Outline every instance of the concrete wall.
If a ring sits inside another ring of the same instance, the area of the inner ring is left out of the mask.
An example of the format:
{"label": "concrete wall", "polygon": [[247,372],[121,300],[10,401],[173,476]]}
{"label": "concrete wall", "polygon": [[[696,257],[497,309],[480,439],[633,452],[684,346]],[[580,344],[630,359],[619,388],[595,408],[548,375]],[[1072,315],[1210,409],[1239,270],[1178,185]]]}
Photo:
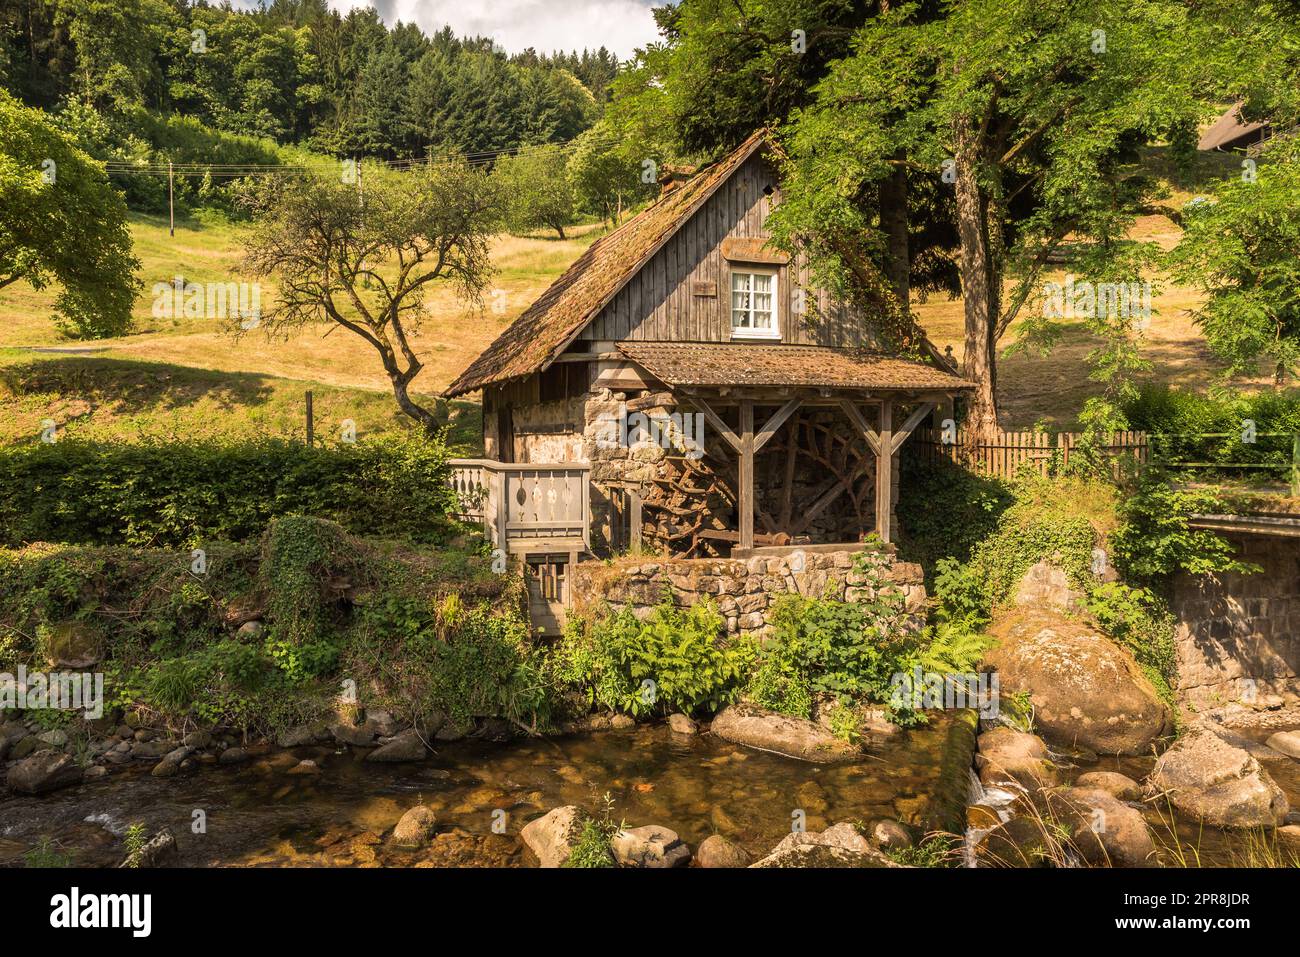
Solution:
{"label": "concrete wall", "polygon": [[1253,575],[1230,574],[1198,576],[1178,575],[1174,583],[1173,610],[1178,619],[1177,642],[1180,693],[1193,707],[1208,708],[1286,691],[1300,691],[1296,680],[1300,670],[1300,539],[1254,535],[1232,535],[1242,558],[1262,567],[1263,571]]}
{"label": "concrete wall", "polygon": [[909,627],[923,626],[927,598],[921,568],[918,564],[899,562],[884,554],[874,559],[871,573],[854,570],[854,553],[843,549],[825,550],[810,545],[804,549],[790,549],[784,554],[760,555],[747,559],[679,559],[625,558],[613,563],[580,562],[575,576],[577,611],[597,607],[604,600],[615,606],[630,604],[637,613],[646,614],[669,592],[677,606],[689,607],[707,595],[715,602],[730,634],[750,635],[764,631],[769,624],[767,615],[774,599],[783,593],[851,599],[872,596],[872,581],[883,582],[883,588],[903,596],[909,614]]}

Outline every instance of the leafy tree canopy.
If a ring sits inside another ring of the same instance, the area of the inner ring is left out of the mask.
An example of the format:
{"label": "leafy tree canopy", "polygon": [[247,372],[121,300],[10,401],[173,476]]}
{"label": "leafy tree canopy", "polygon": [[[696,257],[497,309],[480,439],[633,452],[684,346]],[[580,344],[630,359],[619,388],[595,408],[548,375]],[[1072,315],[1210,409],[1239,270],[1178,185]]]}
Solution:
{"label": "leafy tree canopy", "polygon": [[26,108],[0,90],[0,289],[23,279],[38,289],[54,283],[61,288],[55,303],[56,323],[68,334],[81,337],[101,337],[124,333],[130,327],[132,306],[139,284],[134,275],[140,264],[132,255],[124,202],[109,183],[102,168],[74,146],[69,138],[55,129],[42,112]]}

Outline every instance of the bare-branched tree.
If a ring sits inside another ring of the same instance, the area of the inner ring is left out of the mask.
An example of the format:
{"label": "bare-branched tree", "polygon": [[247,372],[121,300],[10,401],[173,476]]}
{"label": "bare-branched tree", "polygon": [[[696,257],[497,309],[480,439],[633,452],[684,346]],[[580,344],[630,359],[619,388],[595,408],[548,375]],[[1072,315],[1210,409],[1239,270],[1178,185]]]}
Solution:
{"label": "bare-branched tree", "polygon": [[412,400],[408,390],[423,366],[413,342],[425,313],[425,294],[437,284],[449,284],[461,299],[480,309],[483,290],[493,274],[489,242],[503,221],[499,192],[485,172],[459,163],[435,162],[402,173],[366,167],[363,190],[351,177],[312,175],[272,183],[250,194],[258,222],[246,247],[245,268],[256,277],[274,277],[278,288],[272,304],[261,313],[259,326],[269,334],[283,333],[310,324],[333,323],[366,340],[378,353],[400,409],[431,432],[440,424],[433,412]]}

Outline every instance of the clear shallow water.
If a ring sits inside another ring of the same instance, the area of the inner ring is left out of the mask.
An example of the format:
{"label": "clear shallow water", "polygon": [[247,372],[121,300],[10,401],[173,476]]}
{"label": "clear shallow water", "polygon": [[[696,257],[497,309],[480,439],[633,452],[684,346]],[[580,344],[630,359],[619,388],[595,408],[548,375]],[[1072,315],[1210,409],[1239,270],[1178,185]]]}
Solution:
{"label": "clear shallow water", "polygon": [[[790,829],[794,810],[802,810],[809,831],[838,822],[890,818],[929,827],[938,804],[947,721],[941,718],[928,727],[902,733],[855,765],[825,767],[735,746],[708,735],[685,737],[658,726],[556,739],[533,739],[504,744],[461,742],[442,746],[430,760],[409,766],[363,763],[356,752],[310,747],[264,754],[236,768],[208,767],[182,778],[155,779],[145,765],[100,781],[41,797],[0,800],[0,865],[21,865],[25,852],[45,839],[81,866],[115,866],[125,856],[122,835],[131,823],[142,822],[150,834],[169,825],[178,841],[183,866],[525,866],[529,861],[517,833],[528,821],[557,806],[573,803],[598,812],[607,792],[613,804],[612,818],[634,826],[654,823],[674,829],[692,849],[714,832],[729,837],[756,857],[767,853]],[[392,847],[386,837],[403,813],[420,802],[432,806],[440,821],[431,847],[413,852]],[[317,776],[287,773],[303,757],[319,763]],[[192,833],[195,810],[205,813],[207,833]],[[506,834],[493,833],[497,812],[505,812]]]}

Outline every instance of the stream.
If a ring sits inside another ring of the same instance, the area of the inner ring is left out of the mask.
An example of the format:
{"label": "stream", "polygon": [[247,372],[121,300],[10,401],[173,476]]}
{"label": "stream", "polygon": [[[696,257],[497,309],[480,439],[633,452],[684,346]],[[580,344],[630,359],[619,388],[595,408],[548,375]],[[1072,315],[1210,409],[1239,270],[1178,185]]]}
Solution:
{"label": "stream", "polygon": [[[900,733],[858,764],[824,767],[730,744],[710,735],[682,736],[661,725],[558,738],[517,740],[506,744],[466,741],[442,745],[423,763],[389,765],[362,762],[359,752],[326,746],[267,752],[237,767],[205,767],[186,777],[154,778],[145,763],[103,780],[37,798],[15,797],[0,801],[0,866],[20,865],[29,851],[45,841],[78,866],[116,866],[125,855],[124,836],[131,823],[142,823],[149,835],[168,825],[176,836],[182,866],[525,866],[531,862],[517,833],[530,820],[558,806],[574,803],[599,814],[609,794],[611,819],[633,825],[657,824],[674,829],[692,849],[713,833],[723,834],[759,859],[791,831],[794,812],[802,810],[807,831],[818,831],[839,821],[867,822],[880,816],[929,827],[941,784],[948,719],[943,715],[928,726]],[[437,812],[438,832],[430,847],[415,851],[393,847],[385,837],[405,811],[422,802]],[[317,762],[319,774],[289,774],[301,758]],[[195,812],[202,812],[207,833],[194,833]],[[495,812],[504,812],[505,833],[494,833]]]}
{"label": "stream", "polygon": [[[575,804],[629,826],[658,824],[675,830],[691,849],[712,834],[723,834],[758,860],[789,833],[798,812],[809,832],[843,821],[901,820],[920,832],[944,820],[944,808],[978,804],[1007,813],[1012,793],[985,792],[969,769],[969,753],[953,746],[952,719],[942,714],[929,725],[897,734],[856,764],[825,767],[735,745],[706,734],[685,737],[660,724],[558,738],[519,739],[505,744],[469,740],[441,745],[426,762],[381,765],[362,761],[365,752],[331,746],[309,746],[283,751],[267,747],[242,766],[205,766],[189,776],[156,779],[145,761],[102,780],[35,798],[12,796],[0,801],[0,866],[20,866],[38,846],[67,857],[73,866],[114,867],[124,858],[126,829],[137,822],[151,835],[166,825],[176,835],[181,866],[528,866],[534,862],[517,835],[524,824],[557,806]],[[1243,838],[1176,818],[1167,806],[1143,805],[1163,865],[1241,865]],[[439,820],[431,845],[416,851],[395,847],[387,836],[404,812],[419,803],[433,808]],[[1067,784],[1086,771],[1116,771],[1141,782],[1152,766],[1152,758],[1101,758],[1078,763],[1058,754]],[[1294,807],[1300,807],[1300,762],[1287,759],[1265,765]],[[304,758],[317,764],[314,774],[294,770]],[[980,835],[974,828],[966,834],[968,850]]]}

